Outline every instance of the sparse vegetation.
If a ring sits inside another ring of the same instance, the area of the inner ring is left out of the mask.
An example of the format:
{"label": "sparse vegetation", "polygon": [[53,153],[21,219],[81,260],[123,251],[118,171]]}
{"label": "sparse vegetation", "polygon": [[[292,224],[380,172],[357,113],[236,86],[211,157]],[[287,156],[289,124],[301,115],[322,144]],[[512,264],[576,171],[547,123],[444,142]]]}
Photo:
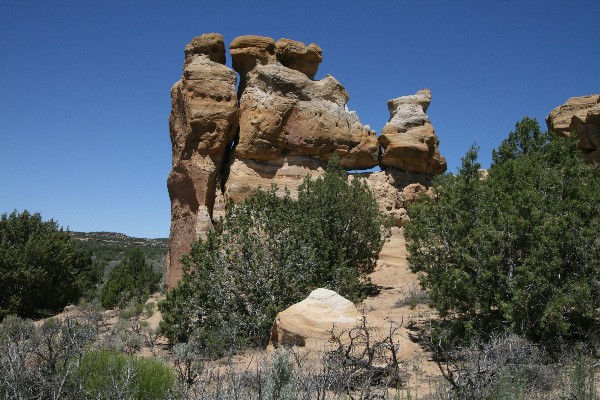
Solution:
{"label": "sparse vegetation", "polygon": [[284,347],[276,349],[272,354],[258,355],[245,366],[230,361],[224,366],[201,361],[198,355],[203,353],[202,349],[194,347],[192,343],[181,343],[174,346],[174,362],[179,378],[181,395],[187,399],[328,399],[361,399],[392,398],[397,389],[403,385],[408,375],[403,364],[398,358],[399,344],[393,339],[397,328],[391,327],[389,331],[381,335],[368,326],[365,318],[362,324],[349,331],[332,331],[329,346],[314,360],[308,361],[306,356]]}
{"label": "sparse vegetation", "polygon": [[365,275],[373,270],[379,252],[389,231],[388,219],[379,212],[376,202],[366,184],[356,178],[349,184],[345,171],[333,162],[324,175],[315,180],[307,178],[300,188],[297,202],[288,196],[278,197],[273,190],[266,192],[261,191],[244,202],[230,207],[218,231],[210,232],[206,240],[195,243],[190,254],[183,259],[185,274],[179,285],[169,293],[161,308],[163,315],[161,330],[173,343],[194,341],[208,352],[219,354],[238,345],[265,344],[274,318],[277,312],[304,298],[315,288],[327,287],[352,300],[361,300],[368,285]]}
{"label": "sparse vegetation", "polygon": [[168,246],[168,238],[147,239],[131,237],[120,233],[110,232],[70,232],[73,238],[77,247],[91,251],[97,259],[108,263],[114,261],[120,261],[124,258],[128,251],[134,248],[140,248],[145,255],[147,260],[154,262],[158,262],[166,255]]}
{"label": "sparse vegetation", "polygon": [[87,372],[81,383],[86,398],[124,399],[147,400],[158,400],[165,399],[175,389],[176,377],[175,371],[166,363],[156,358],[146,358],[104,350],[91,350],[82,355],[80,370]]}
{"label": "sparse vegetation", "polygon": [[396,302],[396,307],[408,307],[411,309],[415,309],[419,305],[424,305],[428,304],[429,300],[428,293],[417,285],[413,285],[409,290],[407,294],[402,298]]}

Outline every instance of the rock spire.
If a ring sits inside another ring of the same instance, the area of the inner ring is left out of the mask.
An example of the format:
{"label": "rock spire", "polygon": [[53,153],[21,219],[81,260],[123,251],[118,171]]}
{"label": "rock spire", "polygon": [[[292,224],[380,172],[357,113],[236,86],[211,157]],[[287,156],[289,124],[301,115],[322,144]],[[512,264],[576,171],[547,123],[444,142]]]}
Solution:
{"label": "rock spire", "polygon": [[192,243],[211,229],[213,221],[223,214],[227,204],[242,201],[259,187],[268,188],[273,182],[283,191],[286,186],[294,197],[305,175],[317,176],[323,173],[332,154],[337,154],[345,168],[351,170],[369,169],[380,165],[386,171],[364,174],[358,179],[366,179],[378,196],[380,207],[394,217],[399,227],[406,218],[404,207],[413,192],[425,191],[431,176],[443,172],[446,164],[438,149],[438,140],[425,113],[431,98],[429,90],[422,90],[415,95],[396,98],[388,103],[391,117],[378,140],[375,130],[361,122],[357,114],[347,108],[349,94],[338,80],[328,75],[321,79],[315,79],[323,55],[320,46],[287,39],[276,40],[260,36],[241,36],[234,39],[229,46],[233,69],[227,67],[223,35],[205,34],[194,38],[185,48],[183,76],[171,89],[172,106],[170,125],[173,160],[168,186],[171,203],[171,225],[169,255],[167,261],[167,287],[173,288],[182,276],[180,257],[188,252]]}

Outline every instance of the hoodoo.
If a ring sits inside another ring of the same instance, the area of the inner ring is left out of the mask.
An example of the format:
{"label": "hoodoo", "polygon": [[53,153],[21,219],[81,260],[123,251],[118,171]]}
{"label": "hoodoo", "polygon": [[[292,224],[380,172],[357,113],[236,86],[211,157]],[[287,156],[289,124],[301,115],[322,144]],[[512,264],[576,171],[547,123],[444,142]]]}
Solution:
{"label": "hoodoo", "polygon": [[225,213],[226,204],[239,202],[249,196],[259,187],[268,188],[275,182],[283,193],[286,187],[294,197],[305,175],[317,176],[323,172],[332,153],[338,155],[344,168],[354,170],[369,169],[381,164],[383,171],[360,174],[357,179],[366,179],[378,200],[382,210],[390,214],[399,227],[406,218],[405,205],[416,193],[427,189],[431,176],[445,171],[446,164],[438,149],[438,140],[425,112],[432,96],[428,90],[419,91],[416,95],[397,98],[389,102],[391,117],[378,141],[376,132],[362,123],[356,113],[347,109],[349,95],[339,81],[329,75],[319,80],[314,79],[322,59],[322,49],[316,44],[307,45],[298,41],[257,36],[242,36],[234,39],[230,46],[233,69],[225,66],[225,47],[220,34],[206,34],[195,38],[186,46],[183,76],[171,89],[172,105],[170,124],[173,158],[172,170],[168,182],[171,205],[171,226],[169,255],[167,263],[167,287],[173,288],[182,276],[180,258],[189,251],[190,245],[212,227],[212,222]]}

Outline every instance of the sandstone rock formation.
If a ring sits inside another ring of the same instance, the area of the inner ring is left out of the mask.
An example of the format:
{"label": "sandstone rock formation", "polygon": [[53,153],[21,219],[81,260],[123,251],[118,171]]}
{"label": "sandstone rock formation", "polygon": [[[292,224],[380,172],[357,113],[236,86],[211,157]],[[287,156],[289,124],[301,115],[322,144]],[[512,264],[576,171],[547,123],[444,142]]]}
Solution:
{"label": "sandstone rock formation", "polygon": [[[236,158],[260,161],[275,161],[288,156],[306,156],[326,161],[333,151],[342,157],[342,163],[346,168],[359,169],[370,168],[377,165],[379,148],[375,133],[367,126],[362,125],[356,113],[347,110],[346,105],[350,97],[343,87],[335,78],[328,76],[319,81],[313,81],[303,73],[286,67],[277,62],[272,62],[265,65],[248,61],[245,65],[255,65],[254,69],[246,74],[246,85],[240,99],[240,133],[235,152]],[[238,70],[240,75],[248,71],[245,67]],[[246,60],[251,56],[245,54]]]}
{"label": "sandstone rock formation", "polygon": [[304,45],[304,43],[288,39],[281,39],[276,42],[276,56],[278,61],[284,66],[288,68],[302,72],[312,80],[317,73],[318,67],[322,60],[322,51],[320,47],[314,43],[309,45],[308,47]]}
{"label": "sandstone rock formation", "polygon": [[181,256],[189,252],[190,244],[211,225],[212,209],[226,153],[226,148],[234,137],[238,124],[238,108],[235,88],[236,76],[234,71],[221,63],[225,61],[225,51],[222,35],[210,34],[194,38],[185,50],[185,60],[183,77],[171,88],[172,110],[169,122],[172,147],[172,170],[168,179],[168,186],[171,203],[171,222],[167,282],[168,287],[173,287],[182,276],[182,272],[179,260]]}
{"label": "sandstone rock formation", "polygon": [[586,96],[569,98],[566,103],[556,108],[550,113],[546,119],[548,130],[565,137],[572,135],[576,135],[579,139],[579,146],[583,153],[585,160],[590,163],[600,163],[600,95],[590,95]]}
{"label": "sandstone rock formation", "polygon": [[419,174],[413,174],[391,168],[388,168],[383,171],[374,172],[366,174],[362,174],[358,177],[365,180],[377,201],[380,209],[391,217],[397,227],[402,227],[405,222],[409,219],[406,208],[410,203],[414,202],[420,193],[430,193],[428,188],[431,183],[431,177]]}
{"label": "sandstone rock formation", "polygon": [[385,149],[380,163],[382,167],[392,167],[410,172],[434,175],[445,172],[447,166],[446,161],[440,154],[438,148],[439,142],[437,137],[426,113],[431,100],[431,92],[427,89],[422,89],[414,95],[400,97],[388,101],[388,107],[390,114],[390,120],[384,127],[382,133],[379,137],[379,142]]}
{"label": "sandstone rock formation", "polygon": [[[230,46],[233,70],[225,66],[225,48],[222,35],[206,34],[195,38],[186,46],[183,77],[173,86],[170,123],[173,157],[173,168],[168,181],[172,216],[169,255],[167,262],[167,286],[172,289],[182,276],[180,257],[187,252],[195,239],[210,230],[214,221],[224,214],[227,204],[240,202],[261,187],[267,189],[273,184],[277,184],[282,194],[287,187],[293,198],[306,175],[317,176],[325,171],[327,161],[335,152],[346,169],[360,170],[372,168],[380,163],[380,143],[386,149],[380,164],[386,170],[364,175],[378,199],[381,209],[389,213],[400,227],[407,217],[405,207],[413,191],[422,191],[428,186],[430,177],[445,170],[445,161],[438,151],[438,140],[425,113],[431,97],[429,91],[422,91],[413,96],[402,97],[389,102],[391,117],[379,142],[373,129],[362,124],[356,113],[347,109],[349,94],[333,76],[314,81],[322,56],[321,48],[315,44],[305,45],[298,41],[257,36],[242,36],[234,39]],[[236,92],[236,70],[240,81]]]}
{"label": "sandstone rock formation", "polygon": [[350,96],[335,78],[328,76],[318,81],[312,80],[321,60],[321,50],[315,43],[306,47],[303,43],[282,38],[276,44],[272,39],[254,36],[247,36],[233,40],[230,47],[234,67],[243,77],[243,90],[240,94],[240,104],[239,135],[226,172],[225,201],[237,202],[247,197],[259,187],[267,188],[276,183],[282,192],[286,186],[294,196],[305,175],[318,175],[322,173],[331,154],[335,152],[341,157],[343,166],[350,169],[362,169],[374,167],[378,164],[379,148],[375,132],[362,125],[357,115],[345,108]]}
{"label": "sandstone rock formation", "polygon": [[268,347],[288,346],[309,347],[315,348],[327,342],[330,337],[333,327],[338,332],[351,329],[359,324],[361,315],[354,304],[334,291],[320,288],[315,290],[304,300],[291,306],[277,315],[274,322]]}

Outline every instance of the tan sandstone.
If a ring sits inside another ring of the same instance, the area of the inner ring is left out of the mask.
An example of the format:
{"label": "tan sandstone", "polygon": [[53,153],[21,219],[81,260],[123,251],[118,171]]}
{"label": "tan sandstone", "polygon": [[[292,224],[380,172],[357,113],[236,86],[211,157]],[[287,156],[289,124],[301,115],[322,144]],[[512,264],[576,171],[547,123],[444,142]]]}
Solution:
{"label": "tan sandstone", "polygon": [[317,45],[313,43],[308,46],[301,42],[283,38],[276,42],[276,57],[279,62],[286,67],[303,73],[312,80],[317,72],[322,59],[322,49]]}
{"label": "tan sandstone", "polygon": [[[294,198],[305,176],[310,175],[314,177],[323,173],[328,159],[334,153],[340,156],[342,164],[347,169],[366,169],[378,165],[379,149],[375,131],[361,123],[356,113],[347,109],[348,93],[336,79],[330,76],[317,81],[312,80],[321,59],[321,49],[313,44],[306,47],[303,43],[287,39],[280,39],[276,45],[277,61],[266,50],[269,38],[243,37],[234,40],[231,46],[233,58],[235,62],[234,49],[245,57],[245,64],[239,63],[234,65],[241,75],[245,74],[245,84],[240,99],[239,135],[226,172],[227,179],[223,201],[218,203],[225,205],[229,202],[238,202],[249,196],[259,187],[266,189],[275,183],[283,194],[286,187]],[[254,58],[258,61],[247,61]]]}
{"label": "tan sandstone", "polygon": [[566,103],[556,108],[550,113],[546,119],[548,130],[565,137],[575,134],[579,139],[579,146],[582,151],[585,160],[590,163],[600,163],[600,94],[569,98]]}
{"label": "tan sandstone", "polygon": [[[168,179],[168,186],[171,203],[171,225],[169,251],[167,262],[167,286],[172,289],[182,276],[180,257],[189,252],[190,245],[210,227],[216,188],[220,186],[220,176],[223,166],[226,148],[233,138],[238,127],[238,108],[235,88],[236,76],[234,71],[222,64],[211,60],[221,60],[220,49],[224,49],[222,36],[204,35],[193,40],[185,49],[185,64],[182,78],[171,88],[172,108],[169,122],[172,147],[172,170]],[[213,53],[213,48],[218,50]]]}
{"label": "tan sandstone", "polygon": [[431,100],[431,92],[427,89],[422,89],[414,95],[400,97],[388,101],[388,107],[390,114],[390,119],[383,129],[378,139],[384,150],[380,165],[384,167],[392,167],[409,172],[435,175],[445,172],[447,166],[445,158],[439,154],[439,141],[426,113]]}
{"label": "tan sandstone", "polygon": [[364,179],[369,187],[375,198],[381,211],[389,215],[397,227],[402,227],[405,222],[409,219],[406,207],[413,202],[421,193],[430,194],[429,187],[431,183],[431,177],[424,174],[414,174],[392,168],[388,168],[382,171],[360,174],[356,176],[360,179]]}
{"label": "tan sandstone", "polygon": [[194,37],[186,46],[184,51],[185,57],[185,64],[189,64],[198,55],[207,55],[211,61],[222,64],[225,64],[226,60],[225,55],[225,48],[222,34],[211,33]]}
{"label": "tan sandstone", "polygon": [[338,332],[351,329],[360,324],[361,315],[353,303],[331,290],[321,288],[315,290],[305,299],[278,313],[274,322],[268,347],[288,346],[309,347],[316,349],[325,344],[331,337],[333,327]]}
{"label": "tan sandstone", "polygon": [[312,81],[305,74],[285,67],[277,62],[265,65],[258,66],[248,74],[246,87],[240,99],[240,134],[235,153],[237,158],[265,161],[277,160],[288,155],[307,156],[326,162],[334,151],[340,156],[344,167],[354,169],[364,169],[376,166],[378,162],[379,146],[377,142],[376,133],[367,126],[363,126],[355,112],[349,111],[346,106],[349,99],[348,93],[335,78],[328,76],[318,81]]}
{"label": "tan sandstone", "polygon": [[[172,213],[169,254],[167,262],[167,287],[173,288],[182,276],[180,257],[188,252],[192,243],[213,227],[213,221],[224,215],[228,205],[242,201],[260,188],[269,189],[273,183],[278,186],[277,193],[296,197],[298,187],[307,175],[315,177],[324,173],[329,158],[336,153],[340,158],[345,169],[362,170],[381,165],[384,171],[362,175],[376,196],[380,209],[390,215],[399,227],[408,219],[406,206],[418,193],[428,190],[430,176],[443,172],[447,166],[438,151],[438,140],[425,113],[431,98],[428,89],[388,102],[391,118],[378,142],[375,131],[362,124],[356,113],[347,109],[349,95],[339,81],[328,75],[319,80],[313,80],[322,59],[322,52],[319,46],[286,39],[275,40],[260,36],[241,36],[232,41],[230,48],[234,70],[239,73],[240,83],[236,92],[236,73],[225,65],[225,47],[220,34],[206,34],[195,38],[186,46],[183,78],[173,86],[170,124],[173,158],[173,167],[168,182]],[[380,164],[380,145],[386,149]]]}

